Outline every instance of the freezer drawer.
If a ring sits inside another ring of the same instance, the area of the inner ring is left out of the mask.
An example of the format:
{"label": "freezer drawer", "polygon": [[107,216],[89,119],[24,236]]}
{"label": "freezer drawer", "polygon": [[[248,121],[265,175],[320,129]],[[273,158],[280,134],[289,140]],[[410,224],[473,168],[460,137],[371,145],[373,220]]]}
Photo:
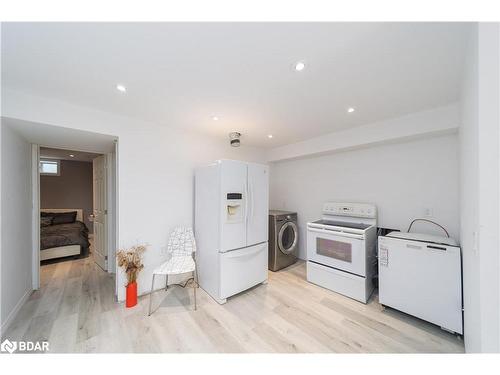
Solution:
{"label": "freezer drawer", "polygon": [[268,243],[266,242],[257,245],[241,249],[231,251],[220,254],[220,299],[225,299],[229,297],[252,287],[267,280],[268,258]]}
{"label": "freezer drawer", "polygon": [[461,268],[461,255],[459,247],[432,244],[424,242],[385,237],[379,237],[379,300],[381,304],[389,306],[440,326],[448,330],[461,334],[463,333],[462,322],[462,291]]}

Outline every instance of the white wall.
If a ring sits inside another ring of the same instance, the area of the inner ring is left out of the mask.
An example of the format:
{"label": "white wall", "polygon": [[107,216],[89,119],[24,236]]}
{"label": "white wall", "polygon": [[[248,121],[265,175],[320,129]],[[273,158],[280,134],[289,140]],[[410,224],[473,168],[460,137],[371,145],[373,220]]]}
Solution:
{"label": "white wall", "polygon": [[479,224],[478,203],[479,199],[478,194],[479,165],[478,158],[478,128],[477,124],[478,102],[478,79],[477,28],[475,28],[470,38],[466,63],[465,73],[462,90],[462,124],[459,131],[460,147],[460,168],[461,172],[460,181],[460,205],[461,217],[460,238],[462,249],[463,271],[464,321],[464,332],[466,351],[471,352],[477,352],[481,349],[480,284],[478,246],[478,232]]}
{"label": "white wall", "polygon": [[457,131],[460,123],[460,110],[457,102],[449,105],[412,113],[396,118],[388,119],[327,134],[303,141],[271,149],[267,154],[268,161],[280,161],[295,158],[307,157],[363,147],[392,142],[397,142],[407,139],[453,133]]}
{"label": "white wall", "polygon": [[465,344],[467,352],[498,352],[500,348],[500,283],[499,230],[500,186],[499,181],[500,165],[499,140],[500,112],[500,28],[498,23],[481,23],[475,27],[471,36],[462,92],[462,126],[460,130],[461,172],[461,231],[464,277],[464,292]]}
{"label": "white wall", "polygon": [[499,233],[500,227],[499,213],[500,209],[500,155],[499,151],[500,133],[500,23],[480,23],[478,36],[479,44],[479,115],[478,119],[479,129],[478,139],[479,143],[479,253],[481,267],[480,278],[481,294],[482,348],[482,352],[500,352],[500,237]]}
{"label": "white wall", "polygon": [[[166,245],[169,232],[177,225],[192,225],[194,214],[194,168],[220,158],[261,161],[261,151],[244,148],[237,149],[231,148],[225,140],[221,141],[164,129],[151,132],[134,132],[133,136],[119,134],[119,246],[127,246],[131,244],[144,242],[152,244],[145,257],[145,269],[141,274],[139,280],[140,292],[149,291],[152,270],[166,259]],[[123,294],[119,295],[123,299]]]}
{"label": "white wall", "polygon": [[[119,232],[118,247],[126,247],[139,243],[147,243],[151,245],[145,255],[145,267],[138,280],[140,293],[149,292],[152,270],[166,259],[166,245],[169,232],[177,224],[191,225],[193,220],[193,173],[195,167],[219,158],[227,158],[252,161],[264,161],[264,156],[261,150],[247,147],[231,148],[227,139],[218,139],[196,135],[151,123],[78,106],[47,98],[43,98],[9,90],[3,90],[3,116],[17,119],[78,129],[118,136],[118,220]],[[118,298],[123,301],[125,280],[124,275],[118,272]]]}
{"label": "white wall", "polygon": [[[423,139],[335,153],[330,155],[282,162],[272,163],[270,175],[271,184],[270,202],[272,208],[289,210],[298,212],[300,233],[300,258],[305,259],[306,254],[305,239],[307,222],[321,217],[322,204],[326,201],[340,201],[369,202],[377,205],[379,226],[396,229],[406,229],[412,218],[423,217],[425,208],[432,208],[434,219],[445,226],[453,237],[458,238],[459,231],[457,138],[456,133],[428,139]],[[415,224],[414,228],[419,231],[430,231],[434,233],[434,228]]]}
{"label": "white wall", "polygon": [[32,281],[31,277],[32,265],[31,214],[31,147],[29,143],[9,127],[2,124],[1,129],[1,171],[2,175],[1,184],[1,248],[0,252],[1,262],[1,315],[0,320],[3,332],[32,290]]}

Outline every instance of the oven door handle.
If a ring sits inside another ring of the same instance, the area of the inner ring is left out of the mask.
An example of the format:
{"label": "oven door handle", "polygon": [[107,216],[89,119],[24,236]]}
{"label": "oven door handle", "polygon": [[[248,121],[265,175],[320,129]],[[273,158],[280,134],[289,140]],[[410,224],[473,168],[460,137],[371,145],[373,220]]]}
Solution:
{"label": "oven door handle", "polygon": [[334,231],[323,229],[311,227],[308,227],[308,231],[313,232],[331,235],[334,236],[344,237],[363,240],[365,236],[361,235]]}

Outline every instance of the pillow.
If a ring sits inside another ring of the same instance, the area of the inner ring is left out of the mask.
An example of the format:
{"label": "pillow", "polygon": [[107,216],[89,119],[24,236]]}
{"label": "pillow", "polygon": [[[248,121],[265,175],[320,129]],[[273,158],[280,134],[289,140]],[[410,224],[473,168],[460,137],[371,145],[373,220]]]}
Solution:
{"label": "pillow", "polygon": [[53,217],[52,221],[52,225],[62,224],[73,223],[76,221],[77,211],[72,211],[74,212],[55,213],[51,213]]}
{"label": "pillow", "polygon": [[53,216],[42,216],[40,222],[41,227],[46,227],[52,225]]}

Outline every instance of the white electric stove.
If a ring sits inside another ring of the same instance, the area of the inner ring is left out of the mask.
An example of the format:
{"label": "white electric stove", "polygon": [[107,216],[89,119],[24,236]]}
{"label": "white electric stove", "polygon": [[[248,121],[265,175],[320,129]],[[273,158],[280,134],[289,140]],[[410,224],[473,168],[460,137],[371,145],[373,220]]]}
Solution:
{"label": "white electric stove", "polygon": [[323,207],[323,219],[307,223],[307,281],[319,285],[364,303],[366,303],[374,289],[372,279],[376,265],[376,253],[377,213],[376,205],[371,204],[327,202]]}

